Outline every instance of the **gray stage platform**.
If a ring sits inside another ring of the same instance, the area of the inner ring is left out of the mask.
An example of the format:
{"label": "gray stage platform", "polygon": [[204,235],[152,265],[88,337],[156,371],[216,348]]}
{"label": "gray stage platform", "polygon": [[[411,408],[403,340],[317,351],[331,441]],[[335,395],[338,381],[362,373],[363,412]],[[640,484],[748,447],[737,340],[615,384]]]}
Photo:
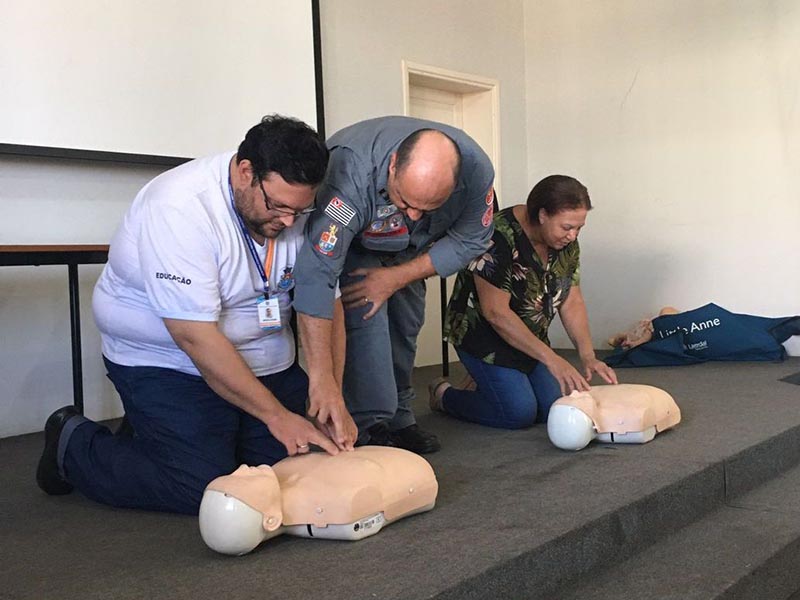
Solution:
{"label": "gray stage platform", "polygon": [[[671,392],[683,410],[683,424],[644,446],[593,445],[580,453],[564,453],[551,446],[542,425],[526,431],[501,431],[462,423],[427,411],[424,383],[438,373],[430,367],[417,373],[421,398],[417,408],[421,425],[440,434],[445,449],[429,458],[441,483],[437,509],[392,525],[378,535],[356,543],[276,538],[245,558],[219,557],[203,545],[195,518],[113,509],[97,505],[76,494],[52,499],[36,489],[33,474],[41,443],[41,434],[0,440],[0,598],[18,599],[67,598],[280,598],[285,599],[560,598],[586,582],[586,573],[597,573],[626,559],[645,555],[649,544],[674,538],[669,534],[747,496],[742,495],[800,462],[800,387],[778,380],[800,370],[800,358],[777,364],[745,363],[619,370],[622,382],[655,384]],[[646,598],[671,597],[652,583]]]}

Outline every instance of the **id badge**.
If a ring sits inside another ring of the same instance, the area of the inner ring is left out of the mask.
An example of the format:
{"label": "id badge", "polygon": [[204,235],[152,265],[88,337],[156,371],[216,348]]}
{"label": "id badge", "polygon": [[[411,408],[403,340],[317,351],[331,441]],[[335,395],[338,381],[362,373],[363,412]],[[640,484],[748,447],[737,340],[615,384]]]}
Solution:
{"label": "id badge", "polygon": [[257,304],[258,312],[259,325],[261,329],[266,331],[277,330],[282,327],[279,302],[275,297],[267,299],[263,298],[259,299]]}

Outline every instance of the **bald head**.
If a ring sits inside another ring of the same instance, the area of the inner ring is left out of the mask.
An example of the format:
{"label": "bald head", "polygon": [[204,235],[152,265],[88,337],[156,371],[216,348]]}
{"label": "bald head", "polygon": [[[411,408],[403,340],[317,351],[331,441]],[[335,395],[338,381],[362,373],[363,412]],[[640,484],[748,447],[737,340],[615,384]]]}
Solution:
{"label": "bald head", "polygon": [[423,129],[415,132],[403,140],[393,158],[390,168],[394,177],[402,188],[407,200],[413,205],[427,210],[438,207],[445,202],[454,189],[460,168],[461,156],[457,145],[449,136],[437,130]]}

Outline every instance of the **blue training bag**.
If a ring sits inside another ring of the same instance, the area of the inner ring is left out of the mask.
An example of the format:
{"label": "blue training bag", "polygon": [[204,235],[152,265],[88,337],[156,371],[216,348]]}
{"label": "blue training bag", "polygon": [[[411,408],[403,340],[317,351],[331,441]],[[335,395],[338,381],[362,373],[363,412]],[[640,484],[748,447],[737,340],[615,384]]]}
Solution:
{"label": "blue training bag", "polygon": [[652,322],[654,331],[651,341],[626,350],[619,349],[604,361],[613,367],[686,365],[710,361],[780,361],[784,359],[786,353],[782,343],[794,335],[800,335],[800,316],[772,318],[732,313],[715,304],[711,303],[696,309],[681,313],[656,317]]}

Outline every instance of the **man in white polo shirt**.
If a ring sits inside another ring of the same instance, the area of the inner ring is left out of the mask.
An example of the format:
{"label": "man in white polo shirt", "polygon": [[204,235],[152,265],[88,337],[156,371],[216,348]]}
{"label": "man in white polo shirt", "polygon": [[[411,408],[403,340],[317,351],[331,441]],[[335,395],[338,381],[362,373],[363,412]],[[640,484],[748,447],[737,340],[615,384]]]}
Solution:
{"label": "man in white polo shirt", "polygon": [[[295,360],[294,338],[290,326],[295,259],[303,241],[303,228],[326,170],[328,153],[323,140],[303,122],[275,115],[266,118],[249,131],[237,151],[188,162],[155,178],[140,191],[111,242],[109,260],[95,288],[93,307],[108,375],[122,398],[129,427],[117,434],[79,415],[71,405],[53,413],[45,425],[45,447],[37,472],[38,485],[49,494],[67,494],[75,487],[91,498],[110,505],[196,514],[206,483],[233,470],[240,464],[273,464],[288,455],[307,452],[313,444],[332,454],[352,448],[358,432],[342,401],[319,407],[315,425],[305,418],[308,379]],[[333,351],[340,382],[343,365],[343,322],[340,302],[336,313],[340,332]]]}

